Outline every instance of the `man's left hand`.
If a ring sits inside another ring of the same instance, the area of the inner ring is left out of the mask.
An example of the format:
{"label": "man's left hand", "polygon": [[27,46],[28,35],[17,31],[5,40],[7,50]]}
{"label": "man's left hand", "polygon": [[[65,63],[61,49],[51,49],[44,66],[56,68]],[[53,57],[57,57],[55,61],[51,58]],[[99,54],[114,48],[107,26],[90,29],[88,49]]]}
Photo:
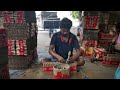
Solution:
{"label": "man's left hand", "polygon": [[69,61],[72,62],[74,62],[76,60],[74,56],[70,56],[72,57],[69,57]]}

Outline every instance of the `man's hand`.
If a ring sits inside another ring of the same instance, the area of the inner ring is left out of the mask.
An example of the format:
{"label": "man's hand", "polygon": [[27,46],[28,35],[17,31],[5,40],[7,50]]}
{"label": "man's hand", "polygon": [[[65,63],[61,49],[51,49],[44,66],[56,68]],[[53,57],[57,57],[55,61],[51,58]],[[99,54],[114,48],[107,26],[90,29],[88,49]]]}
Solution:
{"label": "man's hand", "polygon": [[60,56],[58,59],[59,62],[64,63],[65,62],[64,58]]}
{"label": "man's hand", "polygon": [[57,58],[58,61],[62,63],[65,62],[64,58],[59,55],[54,51],[52,50],[55,48],[54,45],[50,45],[49,50],[50,55],[51,55],[56,58]]}
{"label": "man's hand", "polygon": [[71,56],[71,58],[70,56],[68,60],[71,62],[74,62],[76,60],[74,56]]}
{"label": "man's hand", "polygon": [[112,43],[116,42],[115,41],[115,39],[112,39]]}

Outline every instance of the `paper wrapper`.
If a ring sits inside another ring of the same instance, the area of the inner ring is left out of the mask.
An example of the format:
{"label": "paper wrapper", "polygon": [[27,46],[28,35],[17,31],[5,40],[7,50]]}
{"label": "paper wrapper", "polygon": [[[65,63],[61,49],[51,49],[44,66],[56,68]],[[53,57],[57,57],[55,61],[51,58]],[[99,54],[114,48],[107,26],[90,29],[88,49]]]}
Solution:
{"label": "paper wrapper", "polygon": [[58,65],[56,64],[60,64],[60,62],[43,62],[43,71],[48,72],[54,71],[53,70],[53,66]]}
{"label": "paper wrapper", "polygon": [[69,63],[71,73],[73,71],[77,71],[77,61],[72,62],[74,63]]}

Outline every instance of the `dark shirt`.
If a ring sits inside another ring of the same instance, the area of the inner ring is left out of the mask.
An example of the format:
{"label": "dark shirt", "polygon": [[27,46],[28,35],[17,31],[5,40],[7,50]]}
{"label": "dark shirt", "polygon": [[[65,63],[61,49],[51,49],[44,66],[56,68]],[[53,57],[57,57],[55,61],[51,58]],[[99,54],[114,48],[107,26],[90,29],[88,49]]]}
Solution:
{"label": "dark shirt", "polygon": [[[65,42],[61,40],[61,37],[62,37],[61,32],[58,32],[53,35],[52,39],[51,39],[50,45],[54,45],[55,46],[55,52],[64,58],[64,59],[67,59],[68,58],[68,53],[69,51],[73,51],[73,48],[78,49],[80,48],[80,45],[79,45],[78,41],[75,35],[70,32],[70,36],[68,42]],[[70,38],[72,38],[72,40],[70,40]],[[70,42],[71,41],[71,42]]]}

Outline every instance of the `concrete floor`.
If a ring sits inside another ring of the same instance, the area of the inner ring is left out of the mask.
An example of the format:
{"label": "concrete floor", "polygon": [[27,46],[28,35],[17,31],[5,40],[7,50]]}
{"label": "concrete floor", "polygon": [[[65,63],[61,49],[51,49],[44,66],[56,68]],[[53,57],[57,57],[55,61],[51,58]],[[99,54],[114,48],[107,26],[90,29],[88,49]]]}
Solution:
{"label": "concrete floor", "polygon": [[[9,70],[10,72],[10,78],[13,79],[53,79],[53,73],[51,72],[43,72],[42,70],[42,66],[40,62],[40,59],[46,57],[50,57],[50,54],[49,56],[48,51],[50,40],[49,36],[48,31],[39,31],[38,34],[38,47],[37,45],[38,53],[38,58],[35,63],[33,63],[31,67],[29,69],[23,70]],[[118,66],[104,66],[100,63],[102,62],[96,62],[92,63],[88,60],[86,58],[86,62],[85,65],[81,67],[80,72],[77,72],[71,73],[71,79],[84,79],[85,76],[90,79],[113,79],[114,77],[115,71],[117,67]],[[73,30],[70,31],[74,32],[75,34],[77,33]]]}

